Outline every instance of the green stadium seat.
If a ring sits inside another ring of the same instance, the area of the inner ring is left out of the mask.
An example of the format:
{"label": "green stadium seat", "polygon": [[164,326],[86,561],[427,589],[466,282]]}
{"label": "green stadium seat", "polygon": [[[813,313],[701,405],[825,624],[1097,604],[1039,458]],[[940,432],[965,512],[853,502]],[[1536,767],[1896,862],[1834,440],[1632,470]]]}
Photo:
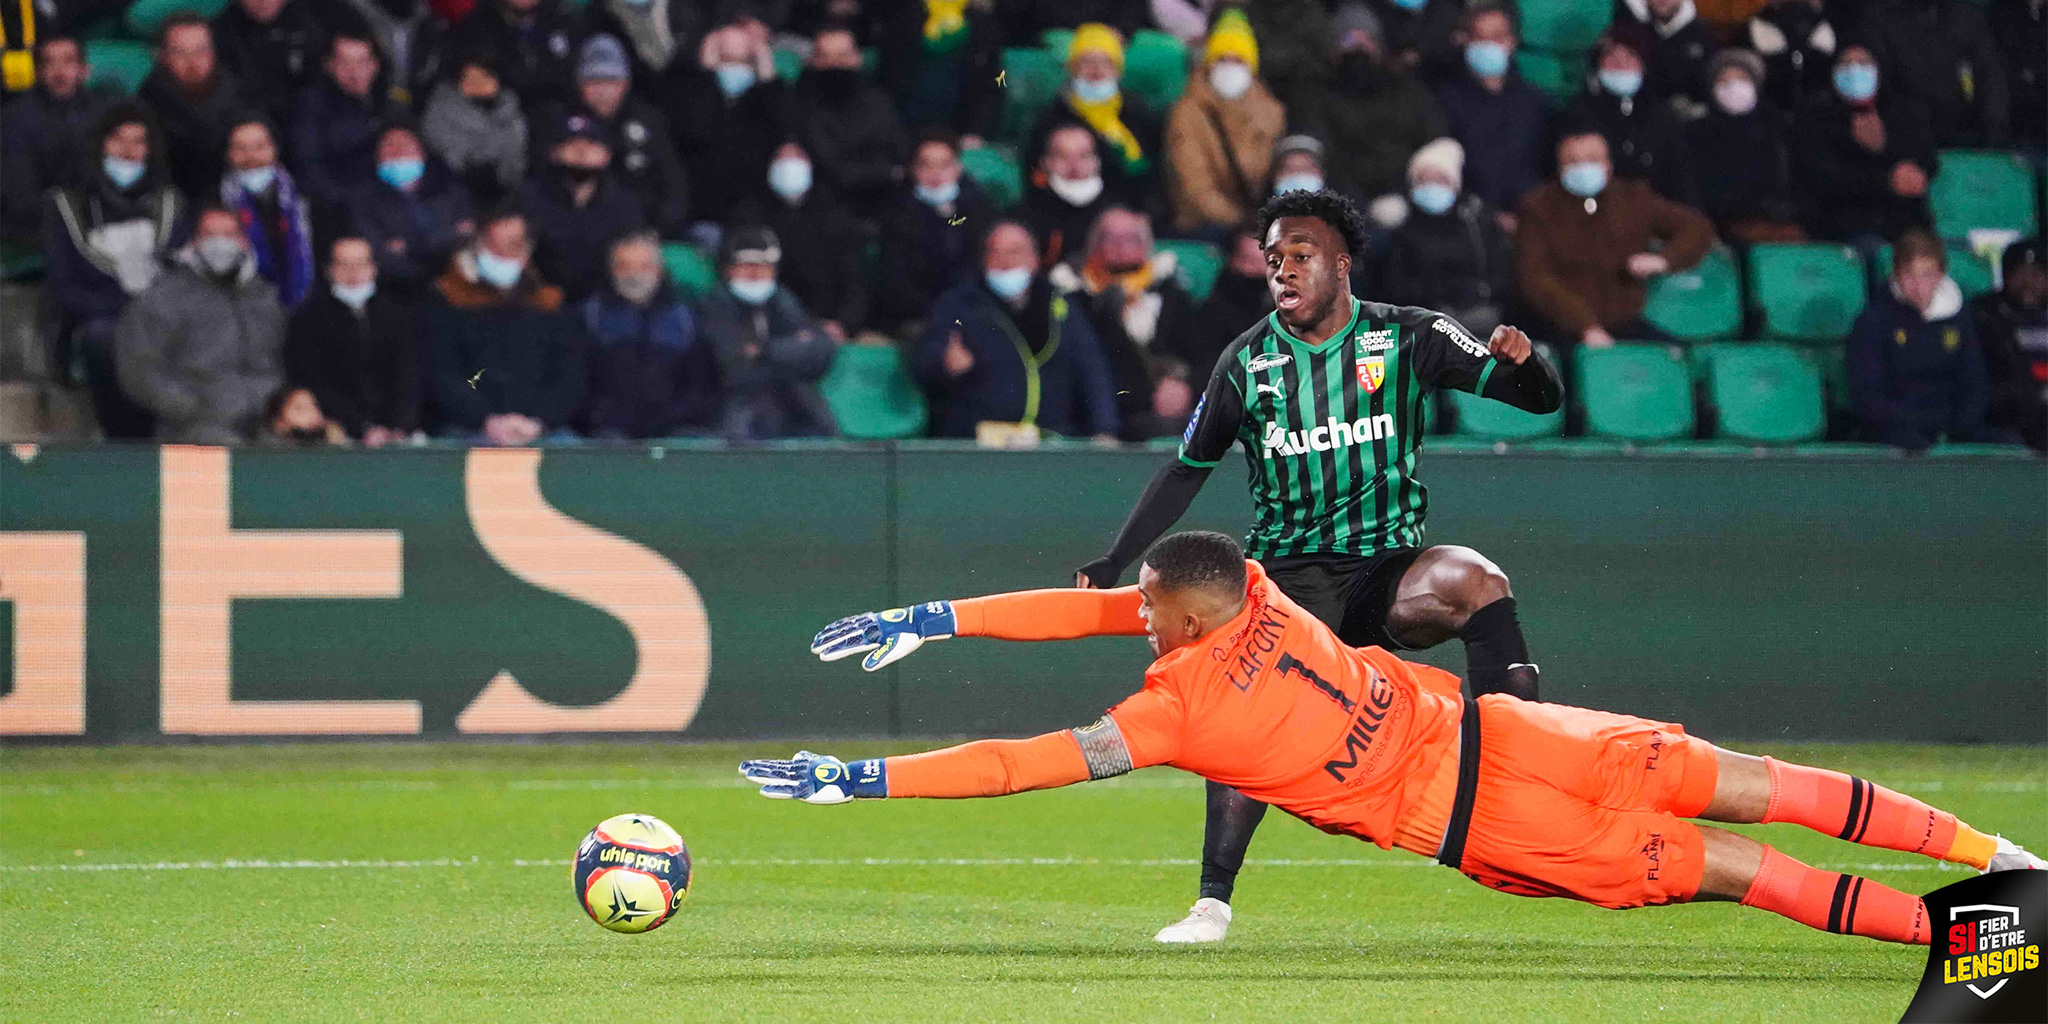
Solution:
{"label": "green stadium seat", "polygon": [[805,62],[803,54],[793,49],[777,48],[772,51],[772,58],[776,73],[783,83],[793,85],[802,74]]}
{"label": "green stadium seat", "polygon": [[1758,243],[1750,249],[1748,275],[1750,303],[1761,313],[1764,334],[1776,339],[1830,343],[1845,336],[1865,305],[1866,287],[1861,257],[1850,247],[1832,243],[1801,242],[1797,243]]}
{"label": "green stadium seat", "polygon": [[685,243],[677,242],[665,242],[662,247],[663,261],[671,279],[693,302],[700,300],[718,286],[718,276],[715,263],[701,251]]}
{"label": "green stadium seat", "polygon": [[1040,45],[1057,60],[1063,64],[1075,33],[1072,28],[1052,28],[1044,31],[1040,37]]}
{"label": "green stadium seat", "polygon": [[1721,347],[1706,369],[1707,396],[1719,415],[1715,437],[1777,445],[1817,440],[1826,432],[1826,414],[1821,373],[1797,350],[1785,345],[1756,343]]}
{"label": "green stadium seat", "polygon": [[1188,70],[1187,47],[1176,38],[1163,32],[1147,29],[1134,32],[1127,49],[1122,88],[1138,98],[1157,115],[1163,117],[1184,91]]}
{"label": "green stadium seat", "polygon": [[1521,41],[1524,47],[1561,51],[1585,51],[1591,48],[1608,26],[1612,12],[1612,5],[1591,0],[1522,0],[1519,4]]}
{"label": "green stadium seat", "polygon": [[1575,356],[1576,395],[1586,411],[1586,427],[1588,435],[1634,441],[1688,440],[1694,432],[1694,410],[1691,378],[1682,354],[1663,344],[1623,344],[1604,349],[1581,349]]}
{"label": "green stadium seat", "polygon": [[981,148],[961,151],[960,158],[964,173],[978,183],[997,207],[1007,209],[1018,203],[1023,195],[1023,175],[1021,167],[1005,146],[986,145]]}
{"label": "green stadium seat", "polygon": [[85,41],[85,56],[92,68],[92,81],[112,85],[125,95],[132,95],[153,66],[155,57],[153,48],[148,44],[124,39],[98,39]]}
{"label": "green stadium seat", "polygon": [[1581,91],[1589,63],[1587,55],[1584,51],[1553,51],[1524,48],[1517,51],[1514,64],[1522,77],[1556,103],[1566,104]]}
{"label": "green stadium seat", "polygon": [[224,9],[229,0],[136,0],[128,8],[124,22],[128,34],[137,39],[154,40],[162,22],[172,16],[180,13],[191,12],[210,19]]}
{"label": "green stadium seat", "polygon": [[1451,406],[1455,411],[1456,435],[1490,441],[1517,441],[1559,436],[1562,432],[1564,417],[1562,410],[1547,414],[1533,414],[1503,403],[1458,391],[1447,391]]}
{"label": "green stadium seat", "polygon": [[2007,230],[2030,236],[2038,229],[2037,184],[2033,170],[2015,153],[1992,150],[1942,150],[1939,171],[1929,186],[1928,199],[1939,235],[1953,239],[1965,238],[1973,230]]}
{"label": "green stadium seat", "polygon": [[[1995,286],[1993,266],[1964,242],[1950,241],[1945,243],[1948,262],[1948,273],[1958,284],[1966,300],[1993,291]],[[1880,278],[1888,278],[1893,271],[1894,257],[1892,246],[1886,245],[1879,250],[1876,260],[1876,270]]]}
{"label": "green stadium seat", "polygon": [[912,379],[897,347],[884,344],[847,344],[839,348],[830,370],[821,383],[821,391],[844,436],[855,439],[878,440],[922,436],[927,422],[927,411],[923,396]]}
{"label": "green stadium seat", "polygon": [[1222,250],[1214,244],[1195,240],[1163,239],[1157,242],[1157,249],[1174,253],[1177,260],[1177,279],[1196,303],[1204,302],[1211,292],[1223,266]]}
{"label": "green stadium seat", "polygon": [[39,246],[17,242],[0,242],[0,281],[23,281],[39,279],[47,268],[46,255]]}
{"label": "green stadium seat", "polygon": [[1054,101],[1064,80],[1063,64],[1060,56],[1048,50],[1032,48],[1008,48],[1004,50],[1003,84],[1005,89],[1001,136],[1013,142],[1023,142],[1046,107]]}
{"label": "green stadium seat", "polygon": [[1926,451],[1929,456],[1943,458],[1972,457],[1980,458],[2033,459],[2039,458],[2032,449],[2019,444],[1957,443],[1945,442],[1933,446]]}
{"label": "green stadium seat", "polygon": [[1732,251],[1716,246],[1694,269],[1660,276],[1651,282],[1644,317],[1652,324],[1677,339],[1695,341],[1733,337],[1740,331],[1742,318],[1740,279]]}

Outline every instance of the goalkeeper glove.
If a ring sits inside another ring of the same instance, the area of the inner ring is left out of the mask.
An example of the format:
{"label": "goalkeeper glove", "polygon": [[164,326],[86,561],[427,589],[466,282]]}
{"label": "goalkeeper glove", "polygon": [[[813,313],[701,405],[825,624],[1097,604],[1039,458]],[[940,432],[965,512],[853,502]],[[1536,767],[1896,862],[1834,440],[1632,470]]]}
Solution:
{"label": "goalkeeper glove", "polygon": [[815,636],[810,649],[823,661],[833,661],[862,652],[870,652],[861,662],[866,671],[873,672],[912,653],[926,641],[949,638],[955,634],[956,622],[952,604],[945,601],[934,601],[908,607],[846,617],[833,622]]}
{"label": "goalkeeper glove", "polygon": [[877,799],[887,797],[886,772],[882,758],[858,760],[849,764],[830,756],[800,750],[790,759],[761,759],[742,761],[739,771],[749,782],[760,785],[762,796],[774,799],[795,799],[814,804],[835,804],[857,799]]}

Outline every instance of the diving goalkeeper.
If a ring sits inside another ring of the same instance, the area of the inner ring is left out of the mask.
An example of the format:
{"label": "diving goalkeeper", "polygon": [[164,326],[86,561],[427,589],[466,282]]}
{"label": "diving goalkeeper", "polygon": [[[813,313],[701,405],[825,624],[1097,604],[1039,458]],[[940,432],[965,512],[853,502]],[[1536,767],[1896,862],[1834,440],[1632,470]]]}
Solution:
{"label": "diving goalkeeper", "polygon": [[2012,842],[1980,832],[1945,812],[1853,776],[1720,749],[1671,724],[1495,694],[1461,699],[1457,677],[1371,647],[1352,648],[1288,597],[1224,534],[1188,532],[1168,536],[1147,550],[1136,587],[1037,591],[929,604],[842,619],[821,632],[812,649],[826,659],[958,635],[1032,641],[1143,633],[1157,656],[1141,689],[1092,724],[1023,740],[985,740],[927,753],[850,762],[800,751],[792,760],[746,760],[740,772],[767,796],[823,804],[882,797],[989,797],[1107,778],[1159,763],[1182,768],[1282,809],[1324,830],[1433,858],[1492,888],[1515,895],[1568,897],[1612,909],[1712,900],[1739,901],[1826,931],[1925,945],[1933,929],[1921,899],[1866,879],[1812,868],[1750,838],[1687,820],[1794,823],[1863,845],[1906,851],[1986,870],[2048,867]]}

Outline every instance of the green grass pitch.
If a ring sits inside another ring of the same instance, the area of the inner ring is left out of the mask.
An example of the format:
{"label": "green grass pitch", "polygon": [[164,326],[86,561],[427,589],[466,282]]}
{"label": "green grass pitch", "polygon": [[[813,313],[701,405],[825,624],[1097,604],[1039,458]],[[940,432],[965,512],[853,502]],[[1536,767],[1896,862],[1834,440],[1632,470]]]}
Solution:
{"label": "green grass pitch", "polygon": [[[734,745],[362,744],[249,747],[0,748],[0,1021],[559,1021],[581,1019],[712,1021],[1074,1020],[1813,1021],[1896,1021],[1921,973],[1923,950],[1817,933],[1764,913],[1724,904],[1618,912],[1496,894],[1421,859],[1322,834],[1281,814],[1267,818],[1237,892],[1238,923],[1223,948],[1158,948],[1149,937],[1192,902],[1203,805],[1199,780],[1165,768],[1060,791],[981,801],[902,801],[819,808],[760,800],[734,774],[740,756],[787,756],[788,743]],[[2048,845],[2044,749],[1869,746],[1755,747],[1901,788],[2038,849]],[[566,859],[592,824],[625,810],[653,813],[678,827],[700,862],[691,899],[675,920],[647,936],[612,935],[586,919],[571,896]],[[1783,824],[1754,830],[1799,858],[1922,893],[1965,876],[1908,855],[1859,848]],[[844,757],[889,751],[872,744],[827,744]]]}

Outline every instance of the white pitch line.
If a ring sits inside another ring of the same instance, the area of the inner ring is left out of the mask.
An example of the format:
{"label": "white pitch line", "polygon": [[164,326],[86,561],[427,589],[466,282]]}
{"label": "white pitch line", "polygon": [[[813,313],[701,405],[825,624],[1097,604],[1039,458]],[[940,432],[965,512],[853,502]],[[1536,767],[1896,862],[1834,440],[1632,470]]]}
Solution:
{"label": "white pitch line", "polygon": [[[475,857],[410,860],[366,859],[244,859],[116,863],[0,865],[0,873],[70,873],[124,871],[151,872],[251,870],[373,870],[472,867],[569,867],[568,859],[514,859],[504,863]],[[1130,859],[1117,858],[738,858],[695,861],[697,867],[1195,867],[1201,861],[1191,858]],[[1423,859],[1281,858],[1247,861],[1246,867],[1339,868],[1420,868],[1436,866],[1434,861]],[[1814,864],[1819,868],[1838,871],[1928,871],[1957,872],[1970,870],[1960,865],[1936,862],[1881,863],[1876,862]]]}

